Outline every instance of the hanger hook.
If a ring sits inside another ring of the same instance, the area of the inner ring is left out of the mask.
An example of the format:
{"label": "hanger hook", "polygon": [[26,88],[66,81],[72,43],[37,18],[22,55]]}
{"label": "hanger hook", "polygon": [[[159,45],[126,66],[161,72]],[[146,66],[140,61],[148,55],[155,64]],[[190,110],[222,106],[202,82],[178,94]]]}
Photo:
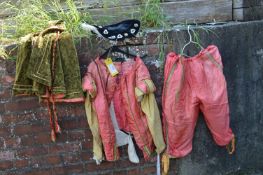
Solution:
{"label": "hanger hook", "polygon": [[192,41],[192,36],[190,30],[190,25],[188,25],[188,29],[189,39],[191,43]]}

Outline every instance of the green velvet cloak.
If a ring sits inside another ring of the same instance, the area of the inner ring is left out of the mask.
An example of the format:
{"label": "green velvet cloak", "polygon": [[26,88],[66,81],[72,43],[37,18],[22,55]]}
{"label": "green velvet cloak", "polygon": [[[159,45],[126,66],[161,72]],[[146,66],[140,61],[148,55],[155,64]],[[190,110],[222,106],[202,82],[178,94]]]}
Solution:
{"label": "green velvet cloak", "polygon": [[[60,33],[58,41],[55,40],[58,33],[52,32],[48,32],[44,35],[38,36],[28,35],[20,40],[22,41],[19,46],[16,64],[16,73],[15,82],[13,88],[13,95],[36,95],[44,99],[47,92],[47,88],[52,87],[52,95],[53,93],[56,101],[66,101],[70,102],[83,101],[83,93],[81,85],[81,81],[79,64],[77,55],[75,47],[73,41],[72,36],[68,32],[64,31],[65,32]],[[56,42],[55,57],[55,74],[54,79],[52,84],[51,67],[52,67],[53,49],[54,42]]]}

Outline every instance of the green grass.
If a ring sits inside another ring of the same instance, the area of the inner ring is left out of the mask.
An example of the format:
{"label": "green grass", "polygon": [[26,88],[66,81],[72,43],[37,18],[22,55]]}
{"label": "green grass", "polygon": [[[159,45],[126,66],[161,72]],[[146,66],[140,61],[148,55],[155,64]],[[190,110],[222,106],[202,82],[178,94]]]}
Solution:
{"label": "green grass", "polygon": [[87,34],[87,33],[83,31],[80,27],[80,23],[83,21],[88,21],[92,23],[92,17],[88,12],[82,13],[79,12],[73,0],[66,0],[65,5],[66,6],[62,6],[59,0],[50,0],[52,1],[44,0],[23,0],[18,4],[14,4],[6,2],[1,3],[0,6],[7,11],[12,11],[15,15],[9,18],[3,25],[2,30],[4,31],[1,36],[1,38],[12,38],[17,39],[27,34],[32,33],[39,32],[47,27],[48,27],[48,22],[52,20],[63,20],[65,23],[68,31],[69,31],[75,36],[81,36]]}
{"label": "green grass", "polygon": [[29,33],[36,32],[40,31],[46,27],[51,18],[47,11],[44,8],[44,2],[43,2],[39,0],[35,1],[30,0],[26,0],[19,4],[15,4],[7,3],[8,2],[1,3],[1,7],[4,7],[5,10],[13,12],[15,15],[11,17],[4,23],[2,37],[5,38],[14,38],[16,39]]}
{"label": "green grass", "polygon": [[140,9],[140,20],[142,24],[143,27],[147,28],[158,27],[163,27],[161,28],[167,27],[170,25],[166,18],[160,5],[160,0],[142,0],[142,4],[143,2],[144,4]]}
{"label": "green grass", "polygon": [[53,12],[52,18],[55,19],[59,19],[64,21],[66,25],[67,30],[74,36],[80,37],[83,36],[87,36],[87,32],[83,31],[80,26],[80,24],[84,21],[91,23],[94,23],[92,18],[89,12],[83,12],[81,13],[77,8],[73,0],[66,0],[66,10],[65,7],[63,8],[60,2],[56,0],[54,0],[49,3],[49,7]]}

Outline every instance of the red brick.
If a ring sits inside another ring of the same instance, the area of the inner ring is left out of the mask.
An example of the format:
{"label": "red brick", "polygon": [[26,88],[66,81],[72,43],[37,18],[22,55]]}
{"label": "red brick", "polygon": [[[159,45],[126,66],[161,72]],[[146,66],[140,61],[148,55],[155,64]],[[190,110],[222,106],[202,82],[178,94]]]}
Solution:
{"label": "red brick", "polygon": [[120,168],[120,164],[117,164],[117,162],[111,162],[105,161],[100,164],[101,165],[96,165],[96,164],[95,160],[93,163],[90,163],[86,165],[86,166],[88,170],[88,171],[93,172],[99,170],[104,170],[111,169],[113,170],[117,168]]}
{"label": "red brick", "polygon": [[10,136],[10,132],[11,132],[9,127],[1,127],[0,130],[0,137],[5,137],[3,138],[8,137]]}
{"label": "red brick", "polygon": [[42,146],[43,147],[26,148],[28,149],[18,150],[17,152],[17,156],[18,154],[19,158],[25,158],[34,157],[38,156],[45,155],[48,153],[48,149],[47,148]]}
{"label": "red brick", "polygon": [[39,166],[39,168],[43,167],[47,167],[49,164],[46,159],[46,157],[42,156],[38,157],[34,157],[30,159],[30,167],[34,167],[38,168]]}
{"label": "red brick", "polygon": [[5,149],[6,147],[4,139],[0,137],[0,147],[1,149]]}
{"label": "red brick", "polygon": [[81,162],[81,160],[79,156],[80,155],[74,154],[70,153],[72,154],[63,154],[62,157],[64,166],[65,165],[73,164]]}
{"label": "red brick", "polygon": [[162,33],[158,32],[153,32],[151,33],[147,33],[146,38],[146,43],[144,43],[148,45],[153,44],[158,44],[159,41],[158,38],[161,37]]}
{"label": "red brick", "polygon": [[14,161],[14,167],[19,169],[22,168],[27,167],[29,165],[29,161],[24,159],[25,160],[18,160]]}
{"label": "red brick", "polygon": [[68,134],[67,136],[68,131],[63,129],[62,127],[62,133],[57,135],[57,139],[56,142],[59,143],[63,143],[68,142]]}
{"label": "red brick", "polygon": [[57,104],[57,111],[59,115],[60,113],[60,116],[73,116],[71,115],[78,116],[82,116],[84,115],[85,117],[85,112],[84,103],[71,103],[67,104],[63,103],[64,104]]}
{"label": "red brick", "polygon": [[26,110],[30,110],[35,109],[41,107],[41,106],[38,101],[37,99],[33,100],[25,99],[25,100],[21,101],[23,100],[16,102],[10,102],[5,104],[5,110],[8,111],[13,112],[13,111],[17,112]]}
{"label": "red brick", "polygon": [[65,152],[63,144],[51,144],[53,145],[49,145],[48,150],[49,154],[56,154]]}
{"label": "red brick", "polygon": [[64,150],[67,152],[80,152],[81,151],[81,147],[80,144],[81,146],[80,142],[78,143],[68,143],[64,144]]}
{"label": "red brick", "polygon": [[18,116],[14,116],[13,114],[5,114],[7,115],[3,115],[2,118],[2,122],[6,124],[7,125],[12,124],[10,123],[16,122],[16,118],[18,118]]}
{"label": "red brick", "polygon": [[77,107],[77,106],[74,107],[74,104],[66,103],[61,104],[57,103],[57,111],[58,115],[64,118],[65,117],[72,117],[72,116],[76,117],[76,114],[74,114],[74,108]]}
{"label": "red brick", "polygon": [[[113,175],[127,175],[127,170],[124,170],[120,171],[115,171],[114,170]],[[134,175],[140,175],[138,174],[131,174]]]}
{"label": "red brick", "polygon": [[93,145],[92,140],[87,140],[83,142],[82,143],[82,149],[84,150],[88,150],[93,148]]}
{"label": "red brick", "polygon": [[127,175],[135,175],[140,174],[140,172],[139,168],[137,168],[135,169],[127,170]]}
{"label": "red brick", "polygon": [[[122,162],[120,166],[123,167],[130,167],[130,168],[138,166],[143,166],[143,163],[141,163],[142,161],[142,159],[140,160],[140,164],[135,164],[131,162],[130,162],[128,158],[125,159],[120,161]],[[127,151],[125,154],[127,155]]]}
{"label": "red brick", "polygon": [[52,173],[52,169],[38,170],[40,169],[32,169],[28,172],[26,172],[19,175],[51,175]]}
{"label": "red brick", "polygon": [[84,116],[83,117],[71,118],[67,119],[65,118],[59,123],[61,123],[61,127],[64,129],[68,130],[75,129],[80,129],[84,128],[84,129],[88,128],[87,120],[86,120]]}
{"label": "red brick", "polygon": [[81,130],[77,131],[73,130],[74,131],[68,131],[68,139],[69,141],[84,140],[85,138],[85,130]]}
{"label": "red brick", "polygon": [[5,139],[6,148],[12,148],[10,149],[15,148],[16,148],[20,146],[21,142],[21,138],[17,137],[13,138]]}
{"label": "red brick", "polygon": [[0,113],[4,113],[5,111],[5,104],[0,103]]}
{"label": "red brick", "polygon": [[9,169],[13,168],[13,165],[12,161],[0,161],[0,171],[8,170]]}
{"label": "red brick", "polygon": [[86,139],[88,139],[92,140],[93,137],[91,132],[88,126],[88,129],[85,129],[85,135]]}
{"label": "red brick", "polygon": [[80,127],[86,129],[88,129],[89,128],[86,116],[84,115],[82,115],[82,118],[81,116],[79,122],[81,123]]}
{"label": "red brick", "polygon": [[92,160],[93,154],[91,151],[82,151],[80,154],[81,160],[83,161],[87,161]]}
{"label": "red brick", "polygon": [[58,155],[50,155],[46,157],[47,162],[51,165],[53,165],[51,166],[57,165],[62,163],[62,157]]}
{"label": "red brick", "polygon": [[36,144],[49,144],[51,141],[50,136],[50,132],[45,132],[41,133],[36,133],[38,134],[34,136],[34,140]]}
{"label": "red brick", "polygon": [[84,103],[78,103],[80,104],[76,104],[78,105],[72,109],[75,110],[73,112],[75,115],[80,116],[85,116],[86,115],[85,110]]}
{"label": "red brick", "polygon": [[103,172],[102,171],[103,175],[113,175],[115,174],[111,174],[114,172]]}
{"label": "red brick", "polygon": [[[21,122],[26,123],[24,122],[30,123],[34,123],[38,122],[38,123],[43,121],[47,122],[49,121],[48,116],[46,111],[38,111],[40,112],[31,112],[24,114],[6,114],[2,116],[3,124],[4,122],[7,126],[8,125],[12,123],[19,123]],[[42,115],[46,117],[45,118],[41,118],[41,112],[43,113]]]}
{"label": "red brick", "polygon": [[82,164],[78,164],[76,165],[72,165],[68,166],[58,167],[53,168],[53,174],[56,175],[62,175],[71,174],[84,173],[84,168]]}
{"label": "red brick", "polygon": [[78,165],[73,165],[67,166],[65,167],[66,171],[67,174],[71,174],[84,173],[84,166],[81,164],[76,164]]}
{"label": "red brick", "polygon": [[77,129],[78,128],[78,124],[77,120],[73,118],[68,118],[70,119],[65,119],[60,122],[60,126],[64,129],[62,130],[66,129],[65,130],[73,129]]}
{"label": "red brick", "polygon": [[21,146],[31,146],[35,144],[35,140],[31,138],[33,137],[31,136],[23,136],[25,137],[21,137]]}
{"label": "red brick", "polygon": [[[17,175],[17,172],[15,172],[13,171],[13,172],[8,172],[8,173],[3,174],[3,175]],[[2,175],[2,174],[1,174]]]}
{"label": "red brick", "polygon": [[39,109],[38,111],[34,111],[33,115],[37,117],[36,118],[39,122],[41,120],[45,121],[49,120],[48,112],[46,106],[45,108],[45,105],[43,109]]}
{"label": "red brick", "polygon": [[150,56],[155,56],[159,54],[159,50],[160,50],[158,45],[148,45],[147,48],[147,54]]}
{"label": "red brick", "polygon": [[150,166],[152,167],[143,167],[140,172],[140,175],[147,175],[152,174],[156,174],[156,167],[154,166]]}
{"label": "red brick", "polygon": [[25,125],[16,125],[14,129],[14,131],[15,135],[19,135],[17,136],[24,135],[30,135],[41,132],[46,132],[44,131],[48,132],[50,128],[49,125],[39,124],[34,124],[30,125],[26,124],[27,125],[23,124]]}
{"label": "red brick", "polygon": [[63,163],[63,159],[62,156],[58,155],[46,155],[48,156],[43,156],[32,158],[30,161],[31,166],[34,167],[45,167],[49,166],[51,167],[56,166]]}
{"label": "red brick", "polygon": [[57,167],[53,168],[53,175],[63,175],[68,174],[66,172],[66,168],[62,167]]}

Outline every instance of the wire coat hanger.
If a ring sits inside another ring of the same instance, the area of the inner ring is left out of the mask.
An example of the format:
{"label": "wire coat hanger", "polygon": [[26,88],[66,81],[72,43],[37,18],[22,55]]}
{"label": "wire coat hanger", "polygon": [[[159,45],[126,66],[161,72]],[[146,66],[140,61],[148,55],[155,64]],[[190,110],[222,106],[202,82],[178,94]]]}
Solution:
{"label": "wire coat hanger", "polygon": [[185,44],[182,50],[181,51],[181,55],[183,55],[189,57],[191,57],[185,54],[184,53],[185,48],[192,43],[197,45],[199,48],[204,49],[201,44],[195,41],[193,41],[190,29],[190,25],[188,25],[188,29],[187,30],[189,37],[189,42]]}
{"label": "wire coat hanger", "polygon": [[[131,46],[135,46],[133,45],[124,45],[118,46],[114,45],[112,46],[107,49],[105,49],[105,51],[100,57],[100,59],[106,59],[109,53],[117,52],[125,55],[128,57],[133,57],[135,59],[137,57],[139,57],[143,59],[144,58],[148,55],[147,54],[139,55],[138,53],[136,54],[130,52],[128,47]],[[126,47],[126,51],[123,50],[118,47],[124,47],[124,46]]]}
{"label": "wire coat hanger", "polygon": [[125,51],[121,49],[117,46],[111,46],[110,48],[106,49],[106,50],[100,57],[100,59],[106,59],[109,53],[117,52],[125,55],[129,57],[133,57],[134,58],[138,55],[135,55],[131,53],[130,53],[127,51]]}

